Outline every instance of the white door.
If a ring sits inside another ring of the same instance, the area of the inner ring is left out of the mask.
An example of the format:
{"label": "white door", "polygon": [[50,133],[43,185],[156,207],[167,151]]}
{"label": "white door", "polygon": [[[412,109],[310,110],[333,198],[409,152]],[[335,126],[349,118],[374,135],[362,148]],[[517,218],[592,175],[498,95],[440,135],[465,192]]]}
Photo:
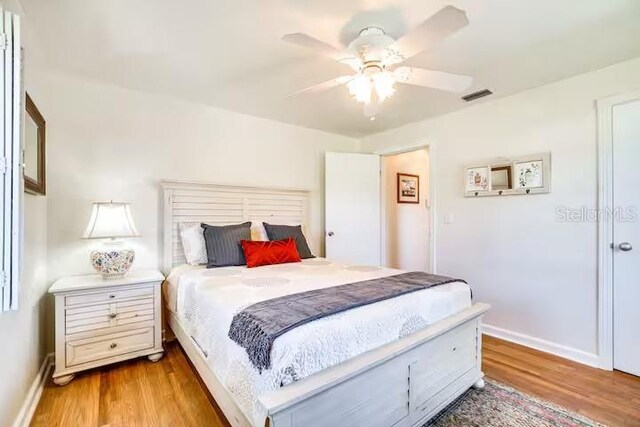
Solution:
{"label": "white door", "polygon": [[613,113],[613,205],[619,211],[614,217],[613,271],[614,301],[614,368],[626,372],[640,376],[640,216],[640,119],[640,100],[614,106]]}
{"label": "white door", "polygon": [[380,176],[380,159],[379,155],[344,153],[326,153],[325,163],[325,236],[327,257],[334,260],[357,264],[380,265],[381,243],[380,235],[381,231]]}

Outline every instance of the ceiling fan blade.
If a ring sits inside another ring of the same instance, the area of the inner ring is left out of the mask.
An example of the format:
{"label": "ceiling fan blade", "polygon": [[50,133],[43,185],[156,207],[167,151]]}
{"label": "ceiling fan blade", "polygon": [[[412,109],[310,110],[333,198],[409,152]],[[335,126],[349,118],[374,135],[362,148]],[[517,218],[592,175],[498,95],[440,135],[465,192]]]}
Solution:
{"label": "ceiling fan blade", "polygon": [[340,50],[328,44],[303,33],[293,33],[291,34],[287,34],[282,37],[283,41],[307,48],[314,51],[318,54],[335,59],[337,61],[344,60],[353,57],[349,53]]}
{"label": "ceiling fan blade", "polygon": [[399,53],[399,58],[395,63],[402,62],[424,50],[428,49],[454,33],[468,25],[469,21],[464,10],[449,5],[441,9],[418,26],[411,30],[408,34],[396,41],[393,48]]}
{"label": "ceiling fan blade", "polygon": [[473,81],[472,77],[445,72],[429,70],[411,67],[399,67],[393,71],[395,77],[398,82],[413,85],[427,87],[457,93],[462,92],[469,88]]}
{"label": "ceiling fan blade", "polygon": [[286,99],[303,94],[308,92],[312,93],[316,93],[325,90],[347,83],[356,76],[346,75],[325,82],[314,85],[288,95],[285,97]]}

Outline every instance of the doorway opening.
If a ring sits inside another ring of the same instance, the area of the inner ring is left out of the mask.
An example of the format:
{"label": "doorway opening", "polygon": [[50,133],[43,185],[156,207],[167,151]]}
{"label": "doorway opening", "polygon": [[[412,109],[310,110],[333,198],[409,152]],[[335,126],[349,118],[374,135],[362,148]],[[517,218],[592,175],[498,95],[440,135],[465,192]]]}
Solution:
{"label": "doorway opening", "polygon": [[384,266],[403,270],[432,272],[432,224],[431,199],[432,195],[430,177],[431,171],[429,146],[425,146],[408,151],[386,154],[381,157],[381,199],[382,203],[381,222],[381,261]]}

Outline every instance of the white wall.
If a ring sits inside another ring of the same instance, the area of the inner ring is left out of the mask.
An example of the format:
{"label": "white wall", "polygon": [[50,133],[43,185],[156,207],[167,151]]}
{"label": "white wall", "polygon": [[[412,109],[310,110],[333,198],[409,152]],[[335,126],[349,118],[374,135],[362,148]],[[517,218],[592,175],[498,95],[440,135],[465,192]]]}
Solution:
{"label": "white wall", "polygon": [[50,74],[46,82],[48,102],[54,105],[48,117],[49,163],[49,235],[50,277],[91,272],[88,256],[89,244],[80,238],[90,215],[91,202],[98,200],[120,200],[132,202],[133,215],[142,237],[131,241],[137,253],[135,268],[147,267],[158,268],[161,254],[161,237],[159,183],[162,179],[190,180],[221,183],[304,188],[312,190],[310,245],[320,255],[323,250],[323,155],[325,151],[353,151],[357,149],[357,140],[191,103],[66,76]]}
{"label": "white wall", "polygon": [[[11,426],[17,416],[29,389],[52,343],[50,339],[52,335],[50,301],[47,294],[48,283],[47,276],[47,197],[25,194],[24,205],[24,272],[19,294],[19,310],[10,312],[0,313],[0,339],[4,347],[0,352],[0,426]],[[23,19],[23,44],[29,52],[25,66],[25,87],[44,116],[48,117],[48,110],[38,102],[43,89],[36,68],[39,63],[39,54],[32,41],[32,35],[27,21]],[[3,6],[15,13],[22,15],[20,6],[14,1],[3,0]]]}
{"label": "white wall", "polygon": [[[409,144],[423,145],[427,142],[435,144],[436,150],[431,159],[436,178],[438,211],[436,256],[438,272],[467,279],[473,288],[475,300],[491,303],[493,307],[486,317],[487,324],[549,342],[545,344],[574,357],[592,361],[597,342],[597,310],[596,266],[597,232],[595,223],[562,223],[556,220],[556,207],[597,208],[596,119],[595,99],[640,88],[640,58],[506,97],[469,107],[460,111],[406,126],[367,138],[361,142],[363,151],[372,151]],[[464,165],[479,159],[552,151],[551,193],[542,195],[476,198],[463,198],[462,174]],[[446,213],[454,214],[454,224],[443,224]]]}
{"label": "white wall", "polygon": [[[425,199],[429,199],[429,156],[427,148],[413,151],[382,157],[384,204],[383,228],[384,262],[386,266],[412,271],[429,271],[429,223],[430,219],[429,210],[425,205]],[[397,203],[397,173],[407,173],[419,176],[419,204]]]}
{"label": "white wall", "polygon": [[45,197],[26,195],[25,200],[25,228],[24,275],[19,294],[19,310],[10,312],[0,313],[0,337],[4,347],[0,352],[0,416],[0,425],[5,426],[12,425],[46,354],[50,342],[51,328],[48,320],[52,313],[47,296],[48,281],[46,276],[47,250],[46,242],[47,234],[46,211],[47,201]]}

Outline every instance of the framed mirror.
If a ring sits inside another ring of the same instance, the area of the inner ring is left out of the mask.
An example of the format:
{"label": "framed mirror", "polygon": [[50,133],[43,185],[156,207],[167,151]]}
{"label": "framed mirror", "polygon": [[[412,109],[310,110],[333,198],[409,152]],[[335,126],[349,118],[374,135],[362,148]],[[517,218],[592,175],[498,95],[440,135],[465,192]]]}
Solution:
{"label": "framed mirror", "polygon": [[25,113],[25,123],[24,136],[25,140],[24,163],[24,171],[25,189],[28,193],[46,195],[46,123],[44,119],[28,94],[26,94]]}
{"label": "framed mirror", "polygon": [[511,165],[503,165],[499,166],[491,166],[491,190],[509,190],[513,188],[512,181],[512,169]]}

